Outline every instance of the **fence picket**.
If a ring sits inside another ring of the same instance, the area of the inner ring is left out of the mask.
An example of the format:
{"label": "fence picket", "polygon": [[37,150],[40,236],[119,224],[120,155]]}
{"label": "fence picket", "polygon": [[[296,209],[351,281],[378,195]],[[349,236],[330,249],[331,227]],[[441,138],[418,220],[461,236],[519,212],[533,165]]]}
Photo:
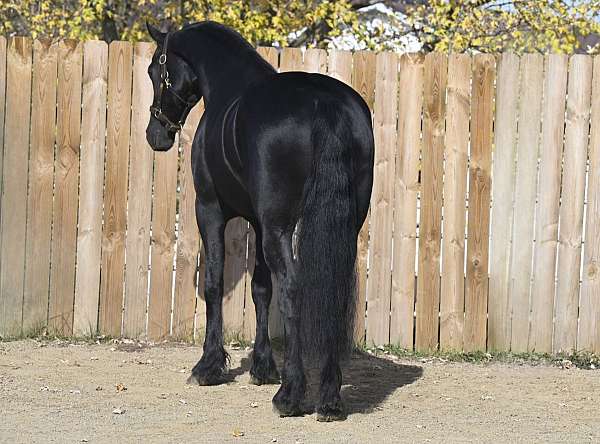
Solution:
{"label": "fence picket", "polygon": [[534,257],[534,271],[531,301],[531,330],[528,348],[532,351],[548,353],[552,351],[552,341],[555,291],[556,287],[555,274],[558,237],[559,212],[564,126],[565,104],[567,84],[568,56],[553,54],[546,56],[546,73],[544,85],[544,96],[539,181],[539,194],[536,218],[536,239]]}
{"label": "fence picket", "polygon": [[148,310],[148,337],[153,340],[161,340],[170,334],[170,328],[172,293],[173,265],[175,250],[175,233],[176,195],[178,160],[178,149],[179,137],[176,137],[173,147],[169,151],[155,154],[154,177],[154,197],[152,211],[151,264],[150,292]]}
{"label": "fence picket", "polygon": [[9,38],[6,56],[6,101],[4,131],[4,151],[2,177],[3,186],[1,198],[2,217],[1,221],[0,258],[0,335],[15,335],[21,333],[22,323],[23,283],[24,274],[27,198],[27,189],[31,93],[32,43],[30,39],[23,37]]}
{"label": "fence picket", "polygon": [[419,232],[419,256],[416,309],[416,329],[415,346],[417,350],[437,350],[438,342],[440,287],[440,268],[442,199],[445,125],[446,109],[447,55],[433,52],[425,56],[425,77],[423,127],[423,142],[421,176],[421,204]]}
{"label": "fence picket", "polygon": [[80,191],[77,248],[77,269],[75,287],[74,316],[74,334],[94,334],[98,328],[97,320],[99,299],[102,238],[102,204],[104,172],[106,118],[108,63],[108,45],[101,41],[89,41],[84,43],[84,53],[80,171]]}
{"label": "fence picket", "polygon": [[281,51],[279,64],[280,72],[297,71],[301,71],[303,68],[303,59],[302,50],[299,48],[285,48]]}
{"label": "fence picket", "polygon": [[[7,54],[7,42],[5,36],[0,36],[0,172],[3,172],[3,166],[5,122],[6,89],[6,76],[7,72],[6,68]],[[2,180],[0,180],[0,197],[2,194]],[[1,205],[0,207],[0,226],[2,216]]]}
{"label": "fence picket", "polygon": [[352,53],[349,51],[336,50],[334,49],[330,51],[329,57],[329,61],[327,69],[327,74],[349,85],[351,84],[352,74]]}
{"label": "fence picket", "polygon": [[153,100],[153,88],[147,70],[156,46],[149,43],[136,43],[133,49],[132,102],[129,179],[128,192],[127,235],[125,241],[125,254],[126,260],[124,310],[123,317],[123,334],[129,337],[140,337],[146,334],[146,310],[147,302],[150,242],[150,223],[152,200],[152,188],[153,152],[146,140],[146,129],[149,118],[149,108]]}
{"label": "fence picket", "polygon": [[190,338],[193,334],[197,290],[196,283],[198,260],[200,249],[200,238],[196,220],[194,183],[191,165],[191,155],[193,139],[204,109],[203,101],[193,108],[188,117],[181,133],[181,152],[179,178],[179,186],[180,190],[175,288],[173,307],[173,320],[172,333],[175,338]]}
{"label": "fence picket", "polygon": [[595,56],[593,67],[593,78],[591,116],[591,133],[589,145],[589,159],[590,164],[588,184],[586,231],[580,306],[579,312],[580,316],[579,335],[577,345],[577,349],[600,353],[600,225],[600,58]]}
{"label": "fence picket", "polygon": [[395,177],[396,130],[398,103],[398,59],[396,54],[389,52],[383,52],[376,55],[376,78],[374,115],[375,157],[373,190],[371,199],[372,229],[371,227],[372,241],[370,247],[370,252],[372,259],[369,279],[372,284],[368,286],[367,293],[368,308],[366,331],[367,343],[387,344],[390,339],[391,267],[392,251],[393,203],[394,190],[393,182],[384,178]]}
{"label": "fence picket", "polygon": [[486,337],[488,285],[488,262],[491,168],[493,106],[493,87],[495,75],[495,60],[493,56],[484,54],[476,54],[473,61],[472,106],[471,110],[472,122],[471,147],[469,173],[469,196],[467,262],[465,312],[464,349],[469,351],[486,349]]}
{"label": "fence picket", "polygon": [[23,332],[37,331],[46,325],[48,313],[48,299],[51,251],[52,207],[52,193],[47,192],[53,188],[54,172],[54,154],[56,115],[56,82],[49,82],[48,79],[57,78],[57,45],[48,40],[36,40],[33,44],[33,71],[29,171],[29,189],[27,209],[27,225],[23,311]]}
{"label": "fence picket", "polygon": [[489,318],[488,335],[488,349],[493,350],[506,350],[510,348],[511,331],[510,271],[511,238],[513,219],[513,204],[515,181],[515,161],[516,157],[518,88],[519,82],[519,59],[514,53],[504,53],[499,57],[497,72],[495,127],[495,145],[493,167],[491,244],[490,249],[490,269],[488,314]]}
{"label": "fence picket", "polygon": [[564,158],[560,215],[558,258],[558,283],[557,288],[554,338],[553,351],[570,351],[576,347],[581,255],[586,167],[592,69],[592,61],[589,56],[575,55],[570,58],[569,69]]}
{"label": "fence picket", "polygon": [[[370,211],[359,233],[358,239],[356,267],[357,273],[357,297],[354,324],[354,342],[361,345],[365,340],[366,302],[367,280],[367,265],[369,237]],[[359,92],[369,107],[372,114],[375,97],[375,66],[376,62],[374,53],[366,51],[359,51],[354,53],[353,58],[352,83],[353,88]],[[305,57],[305,67],[306,65],[306,55]]]}
{"label": "fence picket", "polygon": [[127,211],[127,196],[130,126],[132,71],[132,45],[127,42],[114,41],[109,45],[108,84],[108,104],[106,153],[104,203],[104,220],[102,240],[102,259],[99,311],[99,328],[102,333],[118,336],[121,332],[125,260],[125,235]]}
{"label": "fence picket", "polygon": [[327,51],[320,49],[314,48],[310,48],[305,51],[304,55],[303,66],[304,71],[314,73],[325,73],[327,70]]}
{"label": "fence picket", "polygon": [[462,350],[463,346],[464,311],[464,278],[466,207],[467,162],[468,156],[470,106],[471,58],[464,54],[450,54],[448,63],[446,130],[445,171],[443,194],[444,212],[442,250],[442,272],[440,308],[440,349]]}
{"label": "fence picket", "polygon": [[55,161],[55,184],[53,212],[52,247],[51,258],[52,264],[50,276],[49,317],[48,323],[51,330],[58,333],[67,335],[72,334],[76,256],[79,167],[81,108],[83,44],[69,39],[59,44],[57,100],[57,137]]}
{"label": "fence picket", "polygon": [[[390,342],[409,349],[413,349],[413,340],[415,296],[415,274],[417,231],[417,198],[420,187],[419,178],[419,159],[421,152],[421,116],[423,105],[424,67],[422,55],[408,54],[400,58],[398,121],[398,130],[396,152],[396,163],[394,176],[394,237],[391,309]],[[372,207],[371,226],[371,236],[375,238],[375,214]],[[372,288],[372,274],[370,269],[368,290]],[[370,291],[368,291],[368,317],[370,312]],[[375,105],[377,106],[377,100],[382,101],[383,97],[377,96]]]}
{"label": "fence picket", "polygon": [[517,166],[515,184],[515,196],[510,277],[511,284],[510,289],[511,307],[513,307],[511,318],[511,349],[517,352],[526,352],[528,347],[529,331],[530,296],[532,268],[534,224],[537,178],[537,166],[539,149],[543,78],[543,57],[538,54],[526,54],[521,60],[520,98],[517,152]]}
{"label": "fence picket", "polygon": [[246,252],[247,246],[248,224],[246,220],[240,217],[230,220],[225,230],[225,258],[224,281],[223,320],[224,330],[232,334],[237,334],[242,332],[243,328],[244,298],[246,281]]}

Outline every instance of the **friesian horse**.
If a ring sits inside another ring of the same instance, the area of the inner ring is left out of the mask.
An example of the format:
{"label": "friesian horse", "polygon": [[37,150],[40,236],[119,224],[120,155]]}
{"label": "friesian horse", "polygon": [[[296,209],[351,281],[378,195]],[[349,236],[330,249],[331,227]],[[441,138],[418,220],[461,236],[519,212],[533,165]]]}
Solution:
{"label": "friesian horse", "polygon": [[206,330],[202,357],[193,369],[188,382],[206,385],[222,383],[228,357],[223,347],[222,314],[225,225],[231,219],[240,215],[250,222],[256,233],[256,257],[251,286],[257,322],[250,374],[253,384],[279,383],[280,378],[272,353],[268,329],[268,313],[272,292],[271,274],[277,279],[281,293],[279,300],[285,331],[285,349],[280,388],[272,400],[281,417],[306,414],[304,403],[306,384],[303,360],[319,361],[321,372],[317,419],[323,421],[345,419],[345,414],[340,395],[342,380],[340,362],[351,351],[355,292],[355,265],[357,237],[368,211],[373,179],[374,143],[370,110],[358,93],[344,83],[324,75],[299,72],[278,73],[235,31],[214,22],[200,22],[166,34],[148,24],[148,31],[158,45],[147,73],[153,82],[154,96],[146,139],[155,151],[169,150],[190,109],[203,97],[205,110],[194,137],[191,158],[196,196],[196,216],[206,255],[205,299],[206,303]]}

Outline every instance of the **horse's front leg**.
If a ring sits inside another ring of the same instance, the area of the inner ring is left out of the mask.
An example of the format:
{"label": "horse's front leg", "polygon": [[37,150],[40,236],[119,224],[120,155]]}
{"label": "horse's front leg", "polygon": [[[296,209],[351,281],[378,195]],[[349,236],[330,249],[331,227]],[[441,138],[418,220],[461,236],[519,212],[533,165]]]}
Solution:
{"label": "horse's front leg", "polygon": [[252,365],[250,372],[251,377],[250,382],[253,384],[259,385],[279,382],[280,378],[276,365],[274,361],[270,342],[268,326],[269,318],[269,308],[272,296],[272,286],[271,273],[265,261],[262,249],[262,238],[259,231],[255,230],[256,234],[256,255],[255,266],[252,281],[252,296],[256,312],[256,336],[252,356]]}
{"label": "horse's front leg", "polygon": [[286,337],[285,341],[284,364],[282,371],[282,385],[273,399],[273,404],[281,416],[298,416],[304,414],[306,410],[303,404],[306,390],[306,380],[302,360],[301,328],[300,321],[300,303],[301,291],[297,286],[297,282],[291,244],[291,235],[281,234],[275,229],[270,232],[263,231],[263,249],[269,268],[276,274],[281,292],[279,300],[279,306],[283,319]]}
{"label": "horse's front leg", "polygon": [[205,290],[206,314],[206,325],[205,338],[202,357],[192,370],[192,374],[188,380],[189,383],[197,383],[201,385],[214,385],[224,382],[224,374],[226,370],[228,357],[223,346],[223,324],[222,311],[224,256],[224,239],[225,221],[222,213],[218,205],[203,205],[197,198],[196,203],[196,214],[206,254]]}

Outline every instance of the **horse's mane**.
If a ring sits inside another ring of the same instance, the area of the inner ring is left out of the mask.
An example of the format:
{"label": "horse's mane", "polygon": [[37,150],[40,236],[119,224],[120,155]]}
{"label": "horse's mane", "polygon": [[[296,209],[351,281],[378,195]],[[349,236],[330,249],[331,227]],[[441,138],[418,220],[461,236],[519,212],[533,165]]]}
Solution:
{"label": "horse's mane", "polygon": [[229,53],[237,56],[240,60],[242,59],[255,61],[260,67],[269,71],[275,70],[270,64],[261,57],[252,45],[248,42],[236,31],[222,24],[211,21],[204,21],[184,26],[180,31],[193,30],[210,39],[217,42],[226,47]]}

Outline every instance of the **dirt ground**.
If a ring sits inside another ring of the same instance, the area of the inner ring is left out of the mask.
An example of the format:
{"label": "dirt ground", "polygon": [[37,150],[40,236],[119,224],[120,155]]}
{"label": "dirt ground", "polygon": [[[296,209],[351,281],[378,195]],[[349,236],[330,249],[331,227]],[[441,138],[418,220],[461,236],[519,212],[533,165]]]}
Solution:
{"label": "dirt ground", "polygon": [[[26,340],[0,343],[0,442],[120,443],[125,442],[204,442],[311,443],[336,442],[600,442],[600,371],[522,365],[449,363],[438,360],[409,361],[356,355],[345,368],[343,395],[350,414],[346,422],[318,423],[314,414],[299,418],[279,418],[272,410],[271,399],[278,387],[274,385],[258,387],[248,384],[249,350],[231,350],[231,382],[220,386],[204,387],[186,385],[185,381],[201,350],[198,346],[169,345],[149,346],[137,344],[75,344]],[[311,385],[310,398],[314,399],[315,385]]]}

